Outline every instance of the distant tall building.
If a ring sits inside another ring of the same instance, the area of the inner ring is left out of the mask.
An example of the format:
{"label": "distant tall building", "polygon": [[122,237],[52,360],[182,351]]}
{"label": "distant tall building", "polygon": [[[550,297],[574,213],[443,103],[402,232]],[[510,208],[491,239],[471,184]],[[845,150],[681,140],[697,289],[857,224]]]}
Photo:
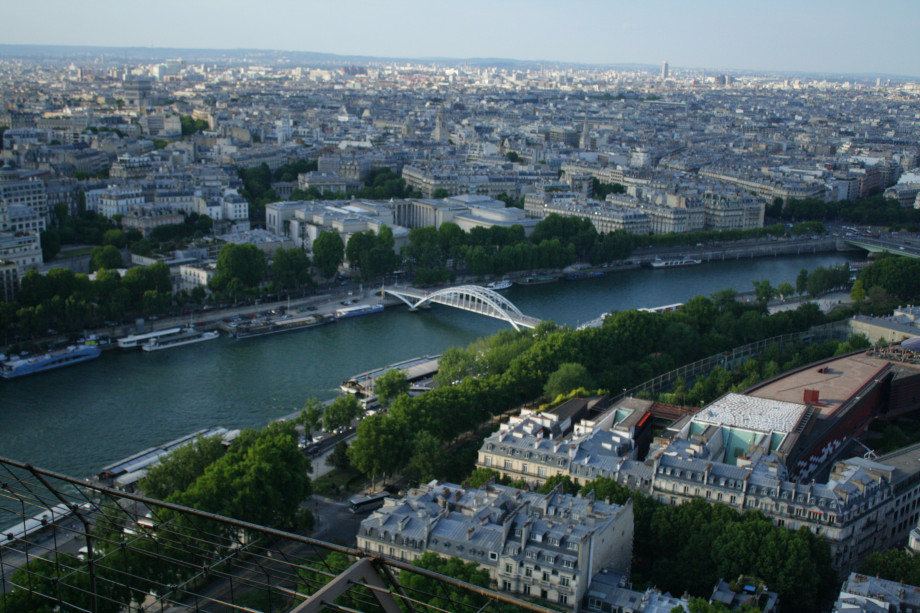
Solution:
{"label": "distant tall building", "polygon": [[448,138],[449,134],[445,115],[444,106],[442,105],[439,109],[434,129],[432,133],[432,140],[439,142],[448,142]]}
{"label": "distant tall building", "polygon": [[663,79],[667,79],[668,77],[668,62],[666,61],[662,63],[661,78]]}

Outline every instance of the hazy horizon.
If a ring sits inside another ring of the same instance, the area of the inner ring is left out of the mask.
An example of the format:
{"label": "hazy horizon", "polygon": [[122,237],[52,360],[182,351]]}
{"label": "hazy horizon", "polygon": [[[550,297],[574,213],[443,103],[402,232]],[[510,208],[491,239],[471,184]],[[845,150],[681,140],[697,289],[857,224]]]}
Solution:
{"label": "hazy horizon", "polygon": [[704,0],[691,4],[667,0],[621,5],[600,0],[581,0],[565,4],[543,0],[471,0],[459,6],[438,0],[392,0],[384,4],[342,0],[334,4],[269,0],[257,4],[235,0],[162,1],[153,5],[102,0],[68,3],[57,0],[33,0],[5,8],[5,44],[206,49],[244,49],[412,59],[467,59],[482,58],[588,64],[640,64],[709,69],[848,74],[884,74],[920,77],[920,44],[914,31],[920,20],[920,3],[903,1],[880,5],[824,0],[803,3],[786,0],[755,4],[718,0]]}

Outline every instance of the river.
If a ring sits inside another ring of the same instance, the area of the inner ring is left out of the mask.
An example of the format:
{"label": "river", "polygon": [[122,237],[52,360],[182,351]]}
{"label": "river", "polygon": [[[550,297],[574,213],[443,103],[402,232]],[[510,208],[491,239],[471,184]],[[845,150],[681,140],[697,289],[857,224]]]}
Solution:
{"label": "river", "polygon": [[[80,478],[94,475],[105,465],[143,449],[207,427],[259,427],[302,406],[307,398],[329,399],[338,393],[338,383],[354,374],[420,355],[436,354],[452,346],[461,346],[506,327],[507,323],[435,304],[429,311],[410,313],[403,307],[388,308],[384,313],[297,332],[239,340],[229,338],[158,352],[107,352],[98,360],[17,380],[0,381],[0,455]],[[511,288],[504,294],[526,314],[574,326],[607,311],[665,305],[730,287],[740,292],[753,290],[753,281],[767,279],[775,286],[784,281],[794,283],[799,270],[832,266],[855,258],[853,254],[822,254],[719,262],[672,269],[638,269],[580,281]]]}

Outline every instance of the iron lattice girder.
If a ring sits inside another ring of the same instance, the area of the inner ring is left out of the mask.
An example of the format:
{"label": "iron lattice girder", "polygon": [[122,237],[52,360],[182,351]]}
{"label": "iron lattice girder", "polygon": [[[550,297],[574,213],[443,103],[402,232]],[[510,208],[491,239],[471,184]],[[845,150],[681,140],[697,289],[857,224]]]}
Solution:
{"label": "iron lattice girder", "polygon": [[[426,602],[432,595],[400,585],[397,574],[408,571],[457,589],[460,595],[473,594],[486,598],[486,608],[498,603],[510,604],[522,611],[553,613],[550,609],[430,571],[392,558],[121,491],[0,457],[0,519],[16,517],[17,522],[0,537],[0,602],[10,592],[20,589],[36,608],[56,606],[70,610],[97,611],[122,602],[112,599],[127,590],[145,599],[146,610],[167,610],[177,607],[204,611],[212,609],[252,611],[244,602],[249,593],[267,594],[270,609],[299,611],[349,610],[333,601],[347,594],[363,605],[373,601],[386,611],[444,611]],[[333,551],[356,561],[348,569],[331,567],[323,560]],[[54,562],[58,555],[73,551],[82,541],[87,544],[84,564],[71,555],[70,560]],[[31,517],[44,514],[52,519],[25,531]],[[328,585],[320,585],[308,576],[332,577]],[[22,568],[24,583],[15,585],[10,579]],[[53,563],[31,567],[25,564],[43,558]],[[49,592],[31,588],[33,583],[51,587]],[[318,589],[312,595],[301,590],[302,586]],[[457,612],[472,610],[458,604]],[[115,528],[98,533],[97,527]]]}

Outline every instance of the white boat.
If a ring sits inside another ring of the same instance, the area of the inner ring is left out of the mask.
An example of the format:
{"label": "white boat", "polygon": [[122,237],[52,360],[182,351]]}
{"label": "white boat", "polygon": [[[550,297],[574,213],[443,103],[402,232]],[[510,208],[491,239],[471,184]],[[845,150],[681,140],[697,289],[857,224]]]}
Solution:
{"label": "white boat", "polygon": [[512,286],[512,282],[509,280],[502,280],[488,283],[485,287],[488,289],[495,291],[499,291],[510,288]]}
{"label": "white boat", "polygon": [[657,257],[650,264],[651,267],[656,268],[663,268],[684,266],[702,264],[702,259],[696,259],[685,256],[681,258],[668,259],[663,260]]}
{"label": "white boat", "polygon": [[120,350],[127,350],[140,348],[151,340],[167,336],[174,335],[182,331],[182,327],[177,327],[136,335],[131,335],[118,339],[117,343]]}
{"label": "white boat", "polygon": [[142,350],[148,352],[201,342],[215,339],[219,337],[219,332],[215,330],[206,332],[194,329],[185,329],[173,335],[155,338],[142,345]]}
{"label": "white boat", "polygon": [[365,305],[349,306],[335,310],[335,319],[342,319],[366,315],[381,312],[385,309],[382,304],[374,304],[372,305]]}
{"label": "white boat", "polygon": [[594,319],[587,322],[581,324],[577,326],[576,330],[582,330],[590,328],[597,328],[602,326],[605,319],[611,314],[608,312],[602,314],[598,317]]}
{"label": "white boat", "polygon": [[673,303],[675,304],[664,305],[656,307],[646,308],[640,308],[636,309],[637,311],[655,313],[660,313],[671,312],[679,310],[683,305],[683,303]]}

